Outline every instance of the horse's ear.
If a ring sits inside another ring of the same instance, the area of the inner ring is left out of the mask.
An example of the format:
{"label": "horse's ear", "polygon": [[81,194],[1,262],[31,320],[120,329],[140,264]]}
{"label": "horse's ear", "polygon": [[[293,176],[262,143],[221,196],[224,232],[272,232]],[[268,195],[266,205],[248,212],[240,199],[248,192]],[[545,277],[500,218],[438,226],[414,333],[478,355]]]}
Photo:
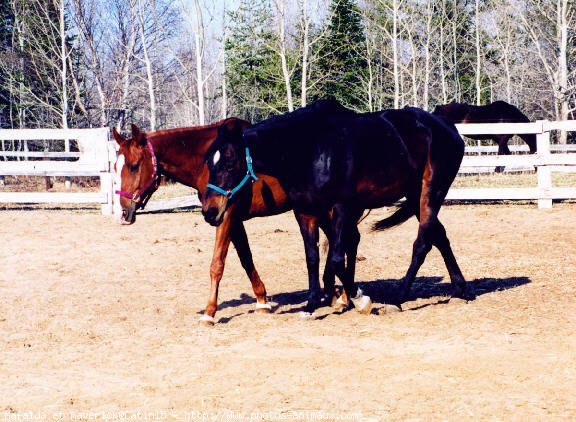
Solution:
{"label": "horse's ear", "polygon": [[126,142],[126,139],[120,134],[118,132],[116,128],[117,127],[113,127],[113,136],[117,143],[120,145]]}
{"label": "horse's ear", "polygon": [[141,132],[140,128],[135,124],[131,124],[132,139],[138,136]]}
{"label": "horse's ear", "polygon": [[145,145],[146,144],[146,140],[144,136],[143,137],[143,133],[137,125],[133,124],[131,125],[132,135],[132,140],[137,144],[141,145]]}

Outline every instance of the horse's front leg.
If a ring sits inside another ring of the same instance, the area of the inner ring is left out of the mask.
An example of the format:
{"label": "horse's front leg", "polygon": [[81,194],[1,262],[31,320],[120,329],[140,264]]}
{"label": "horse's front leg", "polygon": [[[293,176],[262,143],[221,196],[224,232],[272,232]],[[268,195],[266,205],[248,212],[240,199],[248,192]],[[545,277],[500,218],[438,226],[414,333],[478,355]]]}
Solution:
{"label": "horse's front leg", "polygon": [[[337,304],[337,298],[338,300],[337,292],[335,288],[335,275],[330,264],[328,259],[326,259],[325,266],[322,278],[324,287],[324,298],[327,303],[327,305],[331,305],[339,308],[341,304]],[[331,224],[330,219],[327,215],[326,217],[319,219],[319,225],[321,229],[325,234],[327,239],[326,239],[328,255],[330,254],[329,245],[331,234]]]}
{"label": "horse's front leg", "polygon": [[[511,152],[508,146],[508,143],[511,138],[511,136],[500,135],[501,136],[495,136],[494,139],[497,142],[498,146],[498,155],[509,155],[512,153]],[[500,173],[504,172],[505,168],[505,166],[498,166],[494,169],[496,173]]]}
{"label": "horse's front leg", "polygon": [[271,312],[271,307],[269,303],[267,303],[266,290],[265,286],[260,277],[254,265],[252,256],[245,228],[242,222],[236,222],[232,224],[230,232],[232,242],[236,250],[242,265],[251,282],[254,293],[256,297],[256,312],[267,313]]}
{"label": "horse's front leg", "polygon": [[308,275],[309,290],[308,301],[304,309],[300,314],[302,318],[307,319],[314,317],[314,311],[320,306],[323,295],[320,285],[319,278],[319,253],[318,242],[319,238],[318,221],[317,217],[301,213],[294,211],[295,215],[300,228],[300,231],[303,238],[305,250]]}
{"label": "horse's front leg", "polygon": [[216,233],[213,254],[210,266],[210,291],[207,305],[204,314],[200,319],[200,322],[206,325],[213,325],[215,322],[215,316],[217,308],[217,303],[220,279],[222,279],[227,254],[231,238],[230,232],[231,230],[231,220],[227,211],[222,222],[217,228]]}

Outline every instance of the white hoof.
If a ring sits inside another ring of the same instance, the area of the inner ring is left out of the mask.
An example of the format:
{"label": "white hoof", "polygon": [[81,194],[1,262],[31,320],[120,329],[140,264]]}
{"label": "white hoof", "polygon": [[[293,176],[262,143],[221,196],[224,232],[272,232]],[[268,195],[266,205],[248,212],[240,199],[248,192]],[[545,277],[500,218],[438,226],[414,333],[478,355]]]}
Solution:
{"label": "white hoof", "polygon": [[201,324],[208,325],[210,326],[215,324],[216,322],[215,318],[208,315],[207,314],[203,314],[200,318],[199,321]]}
{"label": "white hoof", "polygon": [[359,313],[366,314],[370,314],[372,307],[372,302],[369,296],[363,294],[362,290],[358,289],[356,297],[351,299],[356,309]]}
{"label": "white hoof", "polygon": [[272,309],[272,307],[270,303],[262,303],[256,302],[256,304],[255,306],[257,310],[266,310],[271,311]]}
{"label": "white hoof", "polygon": [[339,297],[334,300],[333,299],[332,305],[333,309],[338,312],[344,311],[347,308],[348,304],[340,297]]}
{"label": "white hoof", "polygon": [[316,315],[313,313],[302,311],[299,314],[300,319],[305,320],[314,320],[316,319]]}

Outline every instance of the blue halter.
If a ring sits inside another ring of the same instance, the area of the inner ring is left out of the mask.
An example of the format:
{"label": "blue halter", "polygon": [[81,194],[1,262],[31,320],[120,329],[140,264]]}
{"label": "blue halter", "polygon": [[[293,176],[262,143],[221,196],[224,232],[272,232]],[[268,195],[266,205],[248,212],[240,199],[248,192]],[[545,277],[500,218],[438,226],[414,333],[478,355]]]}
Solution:
{"label": "blue halter", "polygon": [[254,181],[258,180],[258,178],[254,173],[252,165],[252,159],[249,152],[249,148],[247,146],[245,149],[246,153],[247,173],[237,186],[230,190],[225,190],[215,185],[208,183],[206,187],[214,190],[222,195],[226,196],[230,200],[236,192],[237,193],[251,178]]}

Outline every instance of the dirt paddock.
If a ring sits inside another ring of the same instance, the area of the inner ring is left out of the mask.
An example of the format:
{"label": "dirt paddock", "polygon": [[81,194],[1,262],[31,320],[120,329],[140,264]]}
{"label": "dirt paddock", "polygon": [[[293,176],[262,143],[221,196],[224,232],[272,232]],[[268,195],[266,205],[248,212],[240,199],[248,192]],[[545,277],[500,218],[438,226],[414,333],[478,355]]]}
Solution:
{"label": "dirt paddock", "polygon": [[410,300],[401,313],[382,303],[406,271],[417,227],[414,219],[386,233],[369,233],[369,226],[387,211],[374,211],[363,223],[356,278],[376,303],[372,314],[367,316],[351,311],[338,315],[323,307],[319,320],[301,321],[297,313],[305,301],[307,281],[302,242],[292,214],[250,221],[246,223],[256,265],[276,306],[271,315],[254,314],[254,295],[232,247],[220,291],[219,323],[211,329],[197,324],[208,295],[208,269],[212,248],[213,231],[196,212],[140,215],[133,226],[123,227],[93,211],[1,211],[0,300],[0,420],[61,419],[275,420],[572,420],[576,419],[576,204],[558,204],[551,210],[539,210],[533,205],[447,205],[440,214],[463,272],[479,296],[474,302],[445,301],[451,290],[440,254],[433,249],[420,272]]}

